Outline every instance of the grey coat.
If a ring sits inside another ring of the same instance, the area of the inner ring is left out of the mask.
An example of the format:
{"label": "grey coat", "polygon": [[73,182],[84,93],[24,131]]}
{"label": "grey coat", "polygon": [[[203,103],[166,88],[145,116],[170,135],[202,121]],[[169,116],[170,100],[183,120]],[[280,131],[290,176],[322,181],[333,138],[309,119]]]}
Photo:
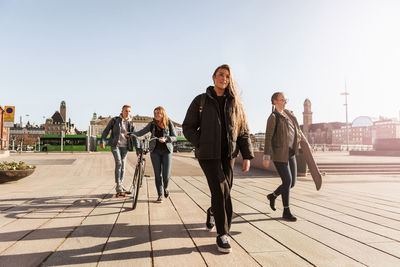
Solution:
{"label": "grey coat", "polygon": [[[173,153],[173,142],[177,141],[176,132],[173,124],[170,120],[168,123],[168,127],[164,128],[163,131],[163,137],[167,137],[167,142],[165,142],[167,148],[170,153]],[[137,136],[142,136],[150,132],[151,132],[151,138],[155,137],[155,132],[156,126],[154,121],[152,121],[147,124],[144,128],[138,131],[137,132],[133,131],[131,133]],[[151,140],[149,144],[149,148],[150,152],[153,152],[156,146],[156,144],[157,140],[153,139],[154,140]]]}
{"label": "grey coat", "polygon": [[[289,124],[288,119],[283,116],[277,115],[274,111],[269,117],[267,123],[265,137],[264,151],[264,155],[269,155],[272,161],[281,162],[288,162],[289,156],[289,142],[288,138]],[[284,111],[287,116],[291,119],[295,127],[295,141],[294,148],[296,155],[298,154],[299,144],[301,140],[304,140],[308,143],[307,139],[302,132],[297,121],[297,120],[292,111],[285,109]],[[277,128],[275,133],[275,127]],[[277,120],[279,121],[277,125]]]}
{"label": "grey coat", "polygon": [[[111,129],[111,134],[110,138],[108,142],[108,145],[112,147],[116,147],[118,143],[120,132],[121,134],[122,122],[122,118],[119,116],[111,119],[104,130],[101,137],[101,143],[104,144],[107,137]],[[130,120],[128,123],[128,127],[127,132],[135,131],[135,126]],[[133,143],[136,148],[137,143],[136,138],[133,138]]]}

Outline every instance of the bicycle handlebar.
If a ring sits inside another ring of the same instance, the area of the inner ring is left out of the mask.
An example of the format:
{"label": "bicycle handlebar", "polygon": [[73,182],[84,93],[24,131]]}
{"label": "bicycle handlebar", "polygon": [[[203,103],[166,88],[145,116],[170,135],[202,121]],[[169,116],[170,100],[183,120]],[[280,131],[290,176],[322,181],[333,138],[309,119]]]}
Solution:
{"label": "bicycle handlebar", "polygon": [[133,136],[139,139],[140,140],[149,140],[147,141],[157,140],[161,138],[159,137],[148,138],[147,136],[140,138],[142,136],[138,136],[132,133],[128,133],[128,136]]}
{"label": "bicycle handlebar", "polygon": [[153,140],[157,140],[161,139],[158,137],[154,137],[150,138],[147,136],[141,138],[138,136],[132,133],[128,133],[128,136],[133,136],[137,138],[138,138],[139,142],[137,149],[140,149],[140,153],[145,154],[147,154],[149,151],[149,142]]}

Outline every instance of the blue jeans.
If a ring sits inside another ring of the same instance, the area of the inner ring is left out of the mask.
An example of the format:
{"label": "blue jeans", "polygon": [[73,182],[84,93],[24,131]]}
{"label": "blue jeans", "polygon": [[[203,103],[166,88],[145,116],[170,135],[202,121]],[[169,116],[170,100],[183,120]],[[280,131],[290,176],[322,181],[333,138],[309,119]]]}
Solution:
{"label": "blue jeans", "polygon": [[166,189],[168,188],[168,184],[170,176],[170,173],[172,161],[172,155],[173,154],[168,151],[164,151],[162,152],[157,149],[154,149],[151,153],[151,159],[153,167],[155,178],[155,183],[158,195],[158,196],[162,196],[163,190],[163,186],[165,190]]}
{"label": "blue jeans", "polygon": [[294,151],[290,150],[288,162],[274,162],[277,171],[281,178],[282,182],[282,184],[273,192],[277,196],[282,195],[282,200],[284,208],[285,207],[289,207],[289,201],[290,189],[293,188],[296,182],[297,174],[297,165],[296,158],[294,154]]}
{"label": "blue jeans", "polygon": [[111,147],[111,150],[114,157],[115,163],[115,181],[116,183],[120,183],[122,182],[124,178],[125,169],[126,155],[127,157],[128,148],[126,147]]}

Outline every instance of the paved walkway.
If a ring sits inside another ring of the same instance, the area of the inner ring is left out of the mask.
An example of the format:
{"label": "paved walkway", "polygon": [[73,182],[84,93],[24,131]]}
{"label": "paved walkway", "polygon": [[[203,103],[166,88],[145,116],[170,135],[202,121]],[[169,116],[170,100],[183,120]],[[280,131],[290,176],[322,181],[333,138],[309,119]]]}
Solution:
{"label": "paved walkway", "polygon": [[[224,256],[217,252],[215,242],[216,233],[204,231],[206,212],[210,202],[209,190],[198,164],[190,154],[174,154],[173,175],[170,185],[170,198],[161,204],[155,202],[156,196],[153,174],[149,163],[146,172],[148,176],[141,189],[137,210],[131,210],[131,198],[114,198],[113,161],[111,153],[53,154],[11,155],[8,160],[15,159],[37,164],[37,169],[34,174],[17,182],[0,184],[0,266],[59,266],[63,265],[112,266],[400,266],[400,176],[391,175],[335,176],[325,176],[322,190],[317,192],[310,178],[301,178],[291,192],[291,210],[298,218],[297,223],[281,221],[282,207],[278,200],[278,210],[274,212],[266,205],[266,195],[280,183],[280,179],[260,170],[253,170],[248,174],[244,175],[237,171],[232,194],[235,213],[231,233],[233,253]],[[131,152],[127,169],[127,177],[132,177],[136,156]]]}

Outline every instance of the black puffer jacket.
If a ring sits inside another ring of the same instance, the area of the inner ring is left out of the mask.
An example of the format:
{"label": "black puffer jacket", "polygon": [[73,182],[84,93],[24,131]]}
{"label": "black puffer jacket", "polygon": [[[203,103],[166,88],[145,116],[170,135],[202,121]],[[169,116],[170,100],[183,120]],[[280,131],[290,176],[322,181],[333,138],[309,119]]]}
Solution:
{"label": "black puffer jacket", "polygon": [[[221,159],[221,116],[218,102],[215,97],[216,95],[212,86],[207,88],[204,104],[201,115],[199,110],[202,96],[202,94],[197,96],[192,102],[188,109],[182,126],[184,135],[196,148],[196,154],[199,159]],[[240,151],[244,159],[250,159],[254,158],[252,147],[248,130],[235,131],[231,120],[233,112],[233,102],[234,96],[228,93],[227,96],[224,112],[228,143],[228,158],[235,158]]]}

